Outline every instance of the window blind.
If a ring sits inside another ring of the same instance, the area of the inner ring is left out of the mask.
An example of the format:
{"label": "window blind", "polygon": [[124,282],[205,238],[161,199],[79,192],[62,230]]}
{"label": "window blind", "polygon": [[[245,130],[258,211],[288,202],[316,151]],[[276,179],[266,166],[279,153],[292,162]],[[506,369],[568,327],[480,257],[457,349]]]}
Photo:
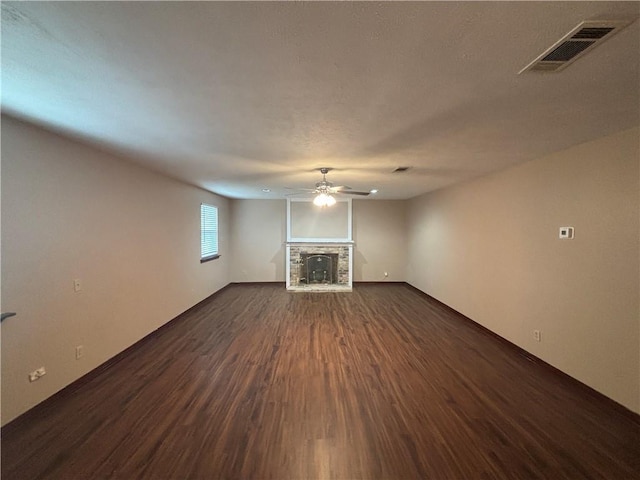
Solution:
{"label": "window blind", "polygon": [[218,209],[214,206],[205,204],[201,204],[201,260],[209,258],[218,255]]}

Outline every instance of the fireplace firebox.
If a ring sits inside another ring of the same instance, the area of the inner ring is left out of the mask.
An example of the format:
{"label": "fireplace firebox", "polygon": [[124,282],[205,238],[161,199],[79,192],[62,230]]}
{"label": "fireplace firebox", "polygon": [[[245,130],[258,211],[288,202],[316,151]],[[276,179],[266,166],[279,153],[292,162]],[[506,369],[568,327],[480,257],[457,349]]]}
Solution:
{"label": "fireplace firebox", "polygon": [[299,282],[306,284],[333,284],[337,283],[338,263],[338,254],[334,253],[301,253],[300,277]]}

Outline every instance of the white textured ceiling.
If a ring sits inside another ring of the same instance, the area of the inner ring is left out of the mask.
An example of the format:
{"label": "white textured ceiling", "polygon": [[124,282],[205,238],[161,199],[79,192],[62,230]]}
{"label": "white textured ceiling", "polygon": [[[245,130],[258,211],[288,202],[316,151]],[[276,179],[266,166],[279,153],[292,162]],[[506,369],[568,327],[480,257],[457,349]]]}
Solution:
{"label": "white textured ceiling", "polygon": [[[321,178],[315,167],[335,167],[328,179],[361,190],[379,188],[378,198],[407,198],[640,124],[640,34],[638,21],[557,74],[516,73],[584,19],[629,19],[640,14],[640,2],[391,2],[387,3],[279,2],[2,2],[2,111],[127,155],[146,166],[221,194],[241,198],[283,198],[283,187],[309,187]],[[413,167],[405,174],[391,174],[397,166]]]}

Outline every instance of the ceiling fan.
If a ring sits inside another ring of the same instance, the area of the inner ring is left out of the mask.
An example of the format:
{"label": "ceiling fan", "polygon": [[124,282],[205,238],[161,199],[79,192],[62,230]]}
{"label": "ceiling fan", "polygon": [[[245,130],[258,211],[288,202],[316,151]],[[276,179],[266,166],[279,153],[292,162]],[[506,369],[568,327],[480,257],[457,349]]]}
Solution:
{"label": "ceiling fan", "polygon": [[327,173],[333,169],[326,167],[319,168],[319,170],[323,176],[322,181],[316,183],[314,188],[310,189],[298,188],[295,189],[287,188],[291,190],[297,190],[297,192],[289,194],[287,196],[308,194],[310,193],[315,195],[313,203],[318,206],[330,206],[335,204],[337,199],[332,195],[353,195],[368,196],[371,192],[354,191],[351,187],[342,185],[338,186],[334,186],[334,184],[326,179]]}

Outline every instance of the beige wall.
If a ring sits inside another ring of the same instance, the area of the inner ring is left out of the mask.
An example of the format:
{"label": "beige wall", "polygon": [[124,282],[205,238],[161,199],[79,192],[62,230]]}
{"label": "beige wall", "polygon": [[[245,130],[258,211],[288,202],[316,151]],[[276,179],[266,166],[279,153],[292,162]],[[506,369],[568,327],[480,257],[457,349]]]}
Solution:
{"label": "beige wall", "polygon": [[[17,311],[19,315],[2,323],[2,424],[8,422],[113,356],[228,283],[229,241],[229,217],[228,200],[142,169],[113,156],[6,117],[2,117],[2,305],[4,310]],[[219,206],[221,258],[204,264],[199,263],[199,206],[202,201]],[[42,365],[47,369],[46,377],[29,384],[27,374]],[[75,345],[84,345],[84,358],[75,360]],[[77,278],[82,280],[82,291],[74,294],[73,281]]]}
{"label": "beige wall", "polygon": [[[634,411],[640,412],[640,372],[639,243],[640,165],[639,129],[633,129],[576,147],[461,185],[416,198],[409,202],[408,219],[409,258],[407,276],[409,282],[495,332]],[[575,226],[575,240],[558,240],[559,226]],[[542,342],[535,342],[533,329],[542,330]]]}
{"label": "beige wall", "polygon": [[285,282],[286,209],[286,200],[239,200],[235,199],[230,202],[233,221],[231,228],[232,257],[230,278],[232,282]]}
{"label": "beige wall", "polygon": [[[354,257],[354,281],[406,281],[405,269],[407,261],[407,228],[405,220],[406,201],[392,200],[353,200],[353,237],[355,242]],[[386,271],[389,277],[383,276]]]}

